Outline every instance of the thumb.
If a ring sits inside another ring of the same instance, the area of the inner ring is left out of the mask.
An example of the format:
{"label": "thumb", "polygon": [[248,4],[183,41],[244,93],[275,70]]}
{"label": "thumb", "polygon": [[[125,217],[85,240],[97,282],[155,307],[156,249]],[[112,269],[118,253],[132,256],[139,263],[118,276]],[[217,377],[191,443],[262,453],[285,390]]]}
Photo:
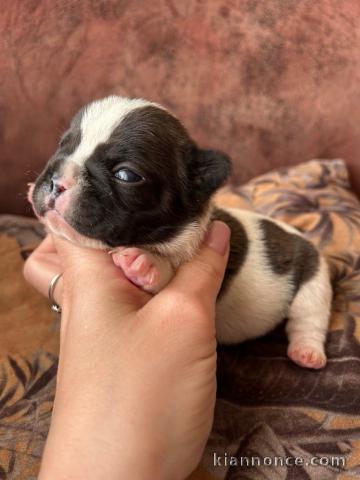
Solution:
{"label": "thumb", "polygon": [[206,306],[213,307],[222,283],[227,263],[229,252],[229,242],[231,233],[230,229],[225,223],[216,220],[211,225],[205,237],[203,245],[197,255],[189,262],[184,264],[179,268],[177,273],[166,289],[170,289],[176,292],[180,292],[190,297],[196,297],[205,303]]}

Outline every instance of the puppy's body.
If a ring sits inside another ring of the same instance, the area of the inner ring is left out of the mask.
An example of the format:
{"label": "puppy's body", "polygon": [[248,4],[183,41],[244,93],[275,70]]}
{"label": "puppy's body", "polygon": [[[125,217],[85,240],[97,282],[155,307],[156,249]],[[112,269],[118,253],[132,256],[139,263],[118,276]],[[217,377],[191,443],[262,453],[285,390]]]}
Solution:
{"label": "puppy's body", "polygon": [[119,97],[109,97],[91,104],[77,115],[63,137],[58,149],[37,181],[29,196],[39,217],[53,233],[62,235],[71,241],[87,246],[112,250],[114,261],[134,283],[153,293],[158,292],[169,282],[179,265],[193,257],[202,241],[211,218],[218,218],[228,223],[232,230],[230,258],[222,289],[217,304],[216,330],[219,341],[226,343],[236,343],[265,334],[277,325],[284,318],[288,316],[289,356],[300,365],[318,368],[326,363],[324,348],[331,302],[331,290],[326,262],[311,243],[304,239],[297,230],[285,224],[251,212],[237,209],[217,209],[212,206],[211,196],[225,180],[230,171],[228,158],[219,152],[198,149],[178,120],[161,107],[143,100],[132,100]]}
{"label": "puppy's body", "polygon": [[[325,340],[330,311],[331,297],[331,290],[327,265],[325,261],[310,242],[303,238],[297,230],[282,222],[272,220],[256,213],[238,209],[225,209],[225,212],[242,225],[246,233],[247,250],[239,263],[231,266],[236,269],[217,304],[217,335],[220,342],[227,343],[239,342],[263,335],[271,330],[283,319],[288,317],[287,330],[290,342],[290,351],[305,338],[308,344],[317,345],[321,351]],[[241,312],[241,322],[238,313]]]}
{"label": "puppy's body", "polygon": [[[264,335],[277,326],[284,318],[288,318],[286,329],[289,340],[288,355],[299,365],[315,368],[324,366],[326,359],[324,348],[327,332],[332,295],[327,263],[314,246],[301,235],[299,231],[289,225],[254,212],[240,209],[210,207],[211,218],[224,221],[230,226],[232,233],[229,260],[222,288],[217,302],[216,329],[218,342],[226,344],[237,343]],[[168,244],[165,258],[157,245],[149,250],[152,252],[151,263],[157,266],[161,280],[155,287],[151,285],[147,290],[155,294],[169,282],[180,263],[190,258],[195,254],[203,236],[200,226],[197,239],[184,230],[171,244],[188,246],[185,250],[186,258],[181,258],[176,249],[172,250]]]}

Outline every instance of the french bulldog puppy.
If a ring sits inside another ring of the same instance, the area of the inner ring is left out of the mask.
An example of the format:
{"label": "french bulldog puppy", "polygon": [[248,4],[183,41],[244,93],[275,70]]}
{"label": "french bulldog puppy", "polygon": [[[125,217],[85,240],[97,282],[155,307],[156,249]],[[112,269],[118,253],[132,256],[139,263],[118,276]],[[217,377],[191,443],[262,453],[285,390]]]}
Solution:
{"label": "french bulldog puppy", "polygon": [[60,141],[58,148],[28,193],[36,214],[50,232],[86,247],[105,249],[112,253],[114,261],[131,281],[154,295],[168,283],[179,266],[194,256],[212,219],[224,220],[232,230],[229,261],[224,281],[217,303],[216,331],[219,342],[228,344],[239,342],[266,334],[287,317],[288,355],[296,364],[311,368],[321,368],[326,364],[325,346],[332,296],[327,263],[314,246],[295,229],[286,224],[249,211],[214,207],[211,200],[213,194],[226,180],[230,172],[230,160],[224,153],[199,149],[180,122],[162,106],[145,100],[112,96],[90,103],[76,115]]}

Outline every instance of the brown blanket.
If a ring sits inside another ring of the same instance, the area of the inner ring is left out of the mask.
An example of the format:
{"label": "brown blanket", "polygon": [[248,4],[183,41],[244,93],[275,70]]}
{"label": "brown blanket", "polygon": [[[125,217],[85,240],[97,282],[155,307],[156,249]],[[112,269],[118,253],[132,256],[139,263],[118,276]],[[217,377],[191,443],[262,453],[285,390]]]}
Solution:
{"label": "brown blanket", "polygon": [[56,326],[57,320],[51,315],[47,302],[26,284],[22,276],[23,261],[18,244],[15,239],[1,235],[0,240],[0,322],[1,330],[0,353],[0,478],[28,479],[36,478],[39,461],[49,425],[55,386],[55,378],[57,366],[58,336]]}
{"label": "brown blanket", "polygon": [[[341,161],[315,161],[259,177],[244,186],[222,192],[218,199],[219,203],[257,210],[288,222],[299,228],[324,251],[331,265],[335,294],[327,352],[330,361],[323,371],[309,371],[292,364],[286,357],[286,340],[282,328],[263,338],[232,347],[219,349],[218,394],[214,427],[204,455],[202,469],[193,474],[191,480],[222,479],[286,480],[301,479],[328,480],[334,479],[349,480],[360,475],[360,391],[358,387],[360,370],[360,204],[350,190],[346,168]],[[58,319],[50,313],[47,303],[21,279],[23,245],[40,239],[42,233],[37,223],[17,217],[0,217],[0,232],[8,234],[0,237],[0,329],[0,478],[35,479],[50,419],[57,363],[58,341]],[[256,464],[253,468],[245,465],[253,457],[268,458],[273,462],[274,457],[300,457],[304,464],[297,466]],[[225,453],[238,459],[238,466],[225,465],[224,457],[219,461],[223,466],[214,466],[214,453],[221,456]],[[310,465],[315,456],[323,465]]]}

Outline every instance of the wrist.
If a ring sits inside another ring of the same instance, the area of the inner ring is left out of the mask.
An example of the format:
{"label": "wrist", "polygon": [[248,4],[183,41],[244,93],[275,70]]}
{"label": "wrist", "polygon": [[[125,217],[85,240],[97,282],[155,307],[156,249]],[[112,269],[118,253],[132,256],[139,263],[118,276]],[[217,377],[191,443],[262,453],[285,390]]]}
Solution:
{"label": "wrist", "polygon": [[106,442],[102,445],[101,439],[97,438],[93,432],[88,431],[83,435],[79,435],[75,444],[66,432],[56,431],[48,440],[44,454],[39,476],[39,480],[86,480],[90,479],[95,480],[116,480],[122,478],[130,478],[134,480],[181,480],[186,478],[173,471],[172,462],[165,458],[161,450],[149,448],[149,443],[144,443],[142,436],[141,442],[132,440],[127,437],[122,441],[117,441],[115,446]]}

